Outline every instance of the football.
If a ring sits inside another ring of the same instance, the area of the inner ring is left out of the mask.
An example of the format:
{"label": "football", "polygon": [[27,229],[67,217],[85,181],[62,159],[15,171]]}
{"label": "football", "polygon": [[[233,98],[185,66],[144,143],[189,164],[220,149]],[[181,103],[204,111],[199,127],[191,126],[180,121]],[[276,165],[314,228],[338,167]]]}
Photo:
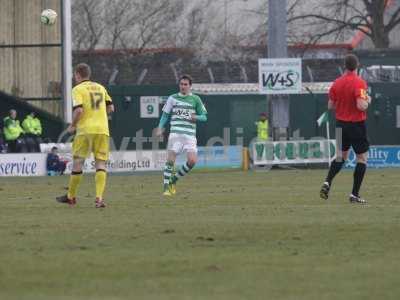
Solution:
{"label": "football", "polygon": [[46,9],[42,11],[41,16],[41,22],[46,25],[51,25],[55,24],[57,17],[57,12],[51,9]]}

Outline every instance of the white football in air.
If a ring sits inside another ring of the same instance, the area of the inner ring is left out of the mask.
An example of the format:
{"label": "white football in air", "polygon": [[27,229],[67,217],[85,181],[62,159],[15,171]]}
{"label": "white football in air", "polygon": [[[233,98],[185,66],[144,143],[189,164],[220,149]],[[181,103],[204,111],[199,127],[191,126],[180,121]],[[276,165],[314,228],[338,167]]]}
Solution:
{"label": "white football in air", "polygon": [[51,9],[46,9],[42,11],[41,16],[41,22],[46,25],[51,25],[55,24],[57,17],[57,12]]}

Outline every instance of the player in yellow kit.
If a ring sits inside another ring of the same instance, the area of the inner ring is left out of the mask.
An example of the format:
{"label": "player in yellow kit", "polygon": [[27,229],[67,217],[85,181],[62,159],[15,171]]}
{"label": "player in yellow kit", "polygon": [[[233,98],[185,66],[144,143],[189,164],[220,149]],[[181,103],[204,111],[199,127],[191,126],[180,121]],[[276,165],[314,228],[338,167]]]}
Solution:
{"label": "player in yellow kit", "polygon": [[105,164],[109,157],[109,139],[108,114],[113,112],[114,108],[111,98],[104,87],[96,82],[90,81],[91,69],[87,64],[81,63],[76,66],[74,72],[75,80],[77,84],[72,90],[73,106],[73,119],[71,124],[68,129],[68,132],[72,133],[76,132],[73,144],[73,168],[71,173],[67,195],[56,198],[58,202],[75,205],[78,188],[82,179],[82,168],[86,159],[93,153],[95,160],[96,173],[95,177],[96,191],[96,199],[95,204],[97,208],[102,208],[106,206],[103,198],[106,182],[106,166]]}

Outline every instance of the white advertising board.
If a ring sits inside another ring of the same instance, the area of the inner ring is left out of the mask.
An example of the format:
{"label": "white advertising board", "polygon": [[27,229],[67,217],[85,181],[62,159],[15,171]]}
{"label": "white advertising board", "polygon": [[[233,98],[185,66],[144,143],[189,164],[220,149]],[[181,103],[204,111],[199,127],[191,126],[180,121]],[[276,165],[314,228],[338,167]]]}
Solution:
{"label": "white advertising board", "polygon": [[297,94],[302,92],[302,61],[298,58],[284,58],[282,59],[259,59],[259,92],[262,94]]}
{"label": "white advertising board", "polygon": [[[111,173],[125,172],[127,173],[147,171],[162,171],[165,165],[167,153],[164,149],[155,151],[149,150],[141,151],[111,152],[109,161],[106,164],[107,171]],[[0,154],[0,176],[47,176],[46,165],[47,153],[27,154]],[[241,158],[242,148],[238,146],[232,146],[226,147],[218,146],[209,148],[203,147],[199,147],[197,168],[230,167],[241,167]],[[66,174],[70,174],[72,169],[72,154],[68,153],[59,153],[59,158],[67,163]],[[83,169],[83,173],[93,173],[96,171],[94,157],[90,157],[85,162]],[[186,161],[186,155],[183,154],[178,157],[177,163],[178,167]]]}
{"label": "white advertising board", "polygon": [[26,154],[0,154],[0,176],[6,177],[10,176],[42,176],[46,175],[46,154],[41,153],[37,153],[33,154],[28,153]]}
{"label": "white advertising board", "polygon": [[285,141],[263,142],[257,142],[252,145],[251,149],[252,149],[251,153],[254,164],[257,165],[305,164],[314,163],[322,163],[329,162],[336,154],[336,141],[334,140],[322,140],[304,140],[300,141]]}
{"label": "white advertising board", "polygon": [[[144,151],[111,152],[109,161],[106,162],[107,171],[111,173],[126,172],[155,171],[160,170],[164,167],[166,159],[166,151],[156,151],[146,150]],[[92,156],[86,160],[83,170],[84,173],[93,173],[96,171],[94,158]],[[72,158],[71,154],[64,154],[59,156],[67,162],[66,174],[70,174],[72,167]]]}

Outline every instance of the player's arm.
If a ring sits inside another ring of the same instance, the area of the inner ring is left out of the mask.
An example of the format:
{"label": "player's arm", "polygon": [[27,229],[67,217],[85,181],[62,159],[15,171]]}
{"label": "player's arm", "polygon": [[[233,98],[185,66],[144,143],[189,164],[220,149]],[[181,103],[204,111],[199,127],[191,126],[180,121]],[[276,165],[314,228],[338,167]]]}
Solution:
{"label": "player's arm", "polygon": [[154,133],[156,137],[161,137],[163,133],[164,129],[166,126],[169,120],[170,114],[163,112],[158,125],[154,130]]}
{"label": "player's arm", "polygon": [[106,105],[107,114],[111,114],[112,113],[115,111],[114,106],[111,102],[111,104],[107,103],[106,102],[107,107]]}
{"label": "player's arm", "polygon": [[357,109],[359,109],[361,111],[366,111],[371,101],[371,99],[369,95],[367,93],[367,88],[366,83],[362,82],[360,82],[360,87],[359,85],[356,89],[356,103]]}
{"label": "player's arm", "polygon": [[200,98],[198,98],[198,101],[196,107],[196,113],[191,116],[193,122],[199,121],[200,122],[206,122],[207,120],[207,111],[205,107]]}
{"label": "player's arm", "polygon": [[335,110],[336,106],[335,107],[335,102],[333,100],[329,99],[328,102],[328,109],[331,110]]}
{"label": "player's arm", "polygon": [[73,105],[73,109],[72,122],[69,126],[67,130],[70,134],[71,133],[75,132],[77,124],[81,118],[84,111],[83,108],[83,98],[81,94],[78,89],[74,88],[72,91]]}
{"label": "player's arm", "polygon": [[169,120],[170,115],[174,105],[174,99],[171,97],[169,97],[162,110],[163,112],[159,122],[159,124],[157,128],[161,130],[164,129],[167,124]]}
{"label": "player's arm", "polygon": [[357,98],[357,109],[361,110],[362,111],[366,111],[368,109],[371,99],[368,95],[367,98]]}
{"label": "player's arm", "polygon": [[107,91],[106,89],[105,92],[105,96],[106,108],[107,114],[111,114],[111,113],[115,112],[115,110],[112,100]]}
{"label": "player's arm", "polygon": [[163,108],[163,112],[158,125],[156,129],[155,127],[155,134],[157,137],[161,137],[163,133],[164,129],[169,121],[171,112],[173,107],[173,98],[171,97],[169,97],[166,103]]}
{"label": "player's arm", "polygon": [[158,125],[158,128],[163,129],[164,129],[169,121],[170,114],[169,114],[165,112],[163,112]]}
{"label": "player's arm", "polygon": [[202,122],[206,122],[207,120],[207,114],[205,113],[201,114],[193,114],[192,117],[192,121],[196,122],[197,121]]}
{"label": "player's arm", "polygon": [[336,108],[336,102],[335,104],[336,98],[335,87],[335,83],[334,83],[329,90],[329,95],[328,93],[329,98],[328,99],[328,110],[335,110]]}
{"label": "player's arm", "polygon": [[84,111],[82,106],[75,106],[73,110],[72,122],[67,130],[71,133],[75,132],[76,128],[77,125],[83,114],[83,110]]}

